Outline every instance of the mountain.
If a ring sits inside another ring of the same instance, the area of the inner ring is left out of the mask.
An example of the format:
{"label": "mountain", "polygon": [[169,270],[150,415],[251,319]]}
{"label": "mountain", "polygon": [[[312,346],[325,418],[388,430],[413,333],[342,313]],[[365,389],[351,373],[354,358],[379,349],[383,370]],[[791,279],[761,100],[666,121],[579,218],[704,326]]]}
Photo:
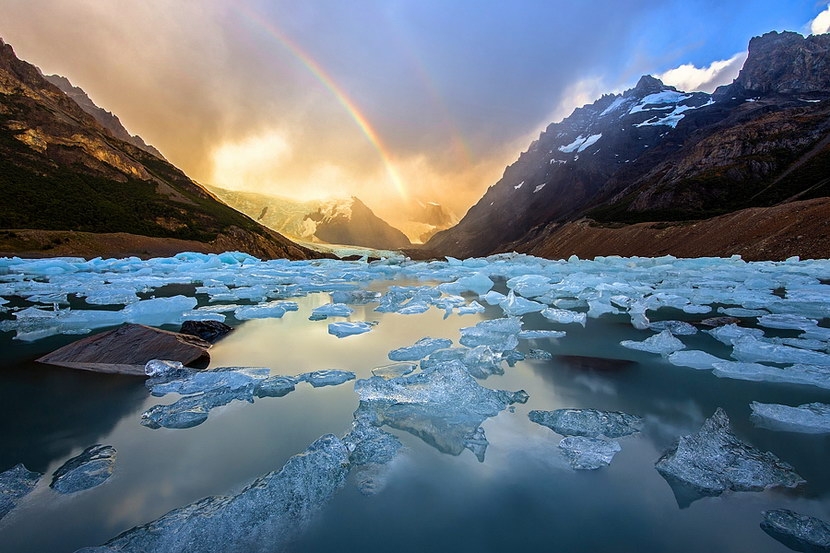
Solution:
{"label": "mountain", "polygon": [[224,201],[252,217],[262,224],[287,236],[301,241],[360,246],[378,249],[397,249],[410,247],[411,243],[404,234],[375,215],[365,204],[355,197],[331,200],[315,200],[302,202],[283,197],[242,191],[234,191],[210,186],[211,191]]}
{"label": "mountain", "polygon": [[[775,209],[781,224],[789,227],[790,235],[769,227],[769,232],[781,240],[801,234],[798,223],[807,211],[798,208],[800,201],[827,197],[830,193],[830,56],[830,34],[806,37],[790,32],[773,32],[751,39],[748,58],[736,81],[711,93],[679,91],[650,76],[643,76],[634,88],[620,94],[611,94],[576,110],[562,122],[551,124],[452,229],[438,233],[424,246],[428,251],[461,257],[513,250],[538,254],[565,256],[602,250],[604,256],[625,251],[630,255],[653,250],[649,241],[658,238],[634,231],[629,225],[647,222],[676,227],[680,237],[690,221],[710,221],[710,233],[731,233],[729,218],[715,218],[748,209]],[[815,247],[801,255],[830,256],[830,241],[824,232],[800,241]],[[597,234],[584,229],[606,228],[605,235],[630,236],[615,249],[604,250],[590,240],[600,240]],[[769,240],[759,258],[781,258],[788,249]],[[696,255],[730,255],[735,249],[717,249],[712,241]],[[764,211],[752,211],[759,218]]]}
{"label": "mountain", "polygon": [[17,58],[11,46],[0,40],[0,230],[0,253],[27,255],[169,255],[172,250],[216,251],[239,250],[261,257],[306,258],[319,255],[299,246],[222,203],[166,160],[115,136],[57,87],[45,79],[37,68]]}
{"label": "mountain", "polygon": [[164,159],[163,155],[154,147],[145,143],[139,135],[131,135],[123,126],[119,118],[112,113],[98,106],[92,101],[84,90],[75,86],[65,77],[58,75],[46,75],[45,79],[56,86],[79,105],[84,111],[93,116],[98,123],[109,131],[114,137],[131,144],[159,158]]}

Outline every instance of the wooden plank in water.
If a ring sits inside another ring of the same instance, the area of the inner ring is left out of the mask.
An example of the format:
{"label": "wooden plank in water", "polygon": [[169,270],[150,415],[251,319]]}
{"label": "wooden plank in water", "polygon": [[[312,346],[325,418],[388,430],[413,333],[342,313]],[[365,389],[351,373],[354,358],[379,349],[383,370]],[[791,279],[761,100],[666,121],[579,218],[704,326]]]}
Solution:
{"label": "wooden plank in water", "polygon": [[136,375],[144,376],[144,366],[150,359],[159,359],[179,361],[186,365],[209,359],[209,343],[197,337],[163,330],[139,324],[125,324],[120,328],[81,339],[37,359],[41,363],[97,372]]}

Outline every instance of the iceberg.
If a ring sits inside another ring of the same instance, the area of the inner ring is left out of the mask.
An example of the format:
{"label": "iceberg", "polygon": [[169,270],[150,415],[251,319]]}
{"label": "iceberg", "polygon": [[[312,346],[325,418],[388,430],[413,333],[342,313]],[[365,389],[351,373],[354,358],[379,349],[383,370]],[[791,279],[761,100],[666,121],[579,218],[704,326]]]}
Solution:
{"label": "iceberg", "polygon": [[329,317],[347,317],[351,315],[354,310],[344,303],[330,303],[314,309],[308,320],[323,320]]}
{"label": "iceberg", "polygon": [[369,303],[374,302],[379,300],[381,296],[380,292],[368,290],[342,290],[338,291],[335,291],[330,294],[333,304],[363,305]]}
{"label": "iceberg", "polygon": [[760,525],[766,533],[789,548],[796,551],[817,552],[823,552],[830,551],[830,524],[820,519],[785,509],[776,509],[763,512],[763,520]]}
{"label": "iceberg", "polygon": [[451,283],[445,283],[438,286],[438,289],[449,294],[460,294],[466,292],[471,292],[480,295],[482,295],[490,291],[494,283],[487,274],[479,272],[468,276],[462,277]]}
{"label": "iceberg", "polygon": [[713,365],[713,374],[719,377],[753,381],[761,381],[777,383],[800,384],[814,386],[830,390],[830,367],[798,364],[783,369],[757,363],[722,361]]}
{"label": "iceberg", "polygon": [[333,435],[326,435],[311,444],[305,452],[291,457],[281,469],[258,478],[235,496],[211,496],[170,512],[154,521],[127,531],[106,543],[104,551],[144,553],[150,551],[171,551],[210,553],[247,553],[251,551],[281,550],[307,528],[315,516],[344,484],[350,468],[349,450],[345,443]]}
{"label": "iceberg", "polygon": [[657,354],[666,355],[685,348],[685,346],[679,339],[675,338],[669,330],[663,330],[663,331],[642,341],[623,340],[619,344],[629,349],[639,350]]}
{"label": "iceberg", "polygon": [[723,409],[718,408],[697,433],[681,437],[676,444],[662,455],[655,465],[658,471],[670,484],[682,508],[695,500],[705,496],[716,496],[728,490],[739,491],[759,491],[772,487],[783,487],[794,488],[806,482],[791,467],[770,452],[763,452],[741,441],[730,431],[728,418]]}
{"label": "iceberg", "polygon": [[551,278],[541,275],[527,274],[525,275],[517,276],[509,279],[506,284],[509,289],[517,294],[526,298],[538,297],[543,295],[550,291],[551,285]]}
{"label": "iceberg", "polygon": [[520,316],[528,313],[539,312],[546,308],[546,305],[541,303],[526,299],[520,296],[516,296],[511,289],[506,298],[499,303],[499,305],[507,316]]}
{"label": "iceberg", "polygon": [[41,474],[36,472],[30,471],[21,463],[8,470],[0,473],[0,520],[16,506],[18,501],[28,494],[35,488],[39,481]]}
{"label": "iceberg", "polygon": [[372,375],[388,379],[391,378],[396,378],[410,374],[415,371],[418,365],[411,363],[396,363],[372,369]]}
{"label": "iceberg", "polygon": [[238,320],[246,320],[266,318],[281,318],[287,311],[298,311],[298,304],[294,302],[282,301],[272,301],[266,303],[250,306],[244,306],[237,308],[234,312],[234,317]]}
{"label": "iceberg", "polygon": [[566,336],[566,332],[562,331],[546,330],[524,330],[517,335],[520,340],[550,339],[558,339]]}
{"label": "iceberg", "polygon": [[736,323],[719,326],[713,329],[703,331],[713,336],[718,341],[731,346],[733,341],[746,336],[760,338],[764,336],[764,331],[761,329],[740,327]]}
{"label": "iceberg", "polygon": [[778,404],[766,404],[753,401],[750,405],[752,412],[751,419],[756,425],[767,429],[815,434],[823,434],[830,433],[830,405],[822,403],[812,403],[804,404],[794,407]]}
{"label": "iceberg", "polygon": [[178,361],[173,361],[153,359],[149,361],[145,364],[144,372],[147,377],[178,377],[188,375],[189,370],[185,368],[182,362]]}
{"label": "iceberg", "polygon": [[485,294],[480,296],[480,299],[489,305],[499,305],[502,301],[506,300],[507,296],[498,292],[491,290]]}
{"label": "iceberg", "polygon": [[96,487],[109,479],[113,472],[116,459],[116,451],[112,446],[96,444],[84,450],[81,454],[68,460],[54,472],[50,487],[61,494],[70,494]]}
{"label": "iceberg", "polygon": [[521,321],[516,318],[502,318],[482,321],[475,326],[460,329],[461,337],[459,341],[463,346],[474,347],[481,345],[487,345],[494,351],[500,352],[515,349],[518,344],[518,335],[521,330]]}
{"label": "iceberg", "polygon": [[259,398],[270,397],[282,397],[295,390],[297,379],[285,376],[276,375],[264,379],[257,382],[253,393]]}
{"label": "iceberg", "polygon": [[608,439],[580,436],[567,436],[560,441],[558,447],[563,450],[564,454],[572,468],[579,470],[595,470],[610,464],[613,458],[622,449],[618,441]]}
{"label": "iceberg", "polygon": [[418,361],[428,356],[437,350],[448,348],[452,345],[452,341],[448,339],[427,338],[419,339],[414,345],[396,349],[389,352],[388,358],[393,361]]}
{"label": "iceberg", "polygon": [[355,374],[351,371],[333,370],[319,370],[312,372],[304,373],[295,378],[299,382],[303,381],[307,382],[315,388],[329,386],[339,385],[355,378]]}
{"label": "iceberg", "polygon": [[649,328],[659,332],[666,330],[670,331],[672,335],[679,336],[692,335],[697,334],[698,331],[696,327],[684,321],[678,321],[670,320],[668,321],[659,321],[650,323]]}
{"label": "iceberg", "polygon": [[568,310],[555,308],[546,308],[541,311],[542,316],[551,321],[562,324],[569,324],[573,323],[580,324],[584,327],[588,316],[584,313],[579,313]]}
{"label": "iceberg", "polygon": [[582,436],[596,438],[602,436],[609,438],[616,438],[633,434],[640,432],[643,426],[643,421],[641,417],[621,412],[607,411],[602,411],[594,409],[558,409],[551,411],[533,410],[529,412],[528,416],[531,421],[547,427],[564,436]]}
{"label": "iceberg", "polygon": [[467,305],[459,307],[457,311],[459,316],[460,315],[477,314],[485,311],[485,307],[478,303],[477,301],[473,300]]}
{"label": "iceberg", "polygon": [[350,450],[351,471],[357,481],[358,490],[365,495],[372,495],[382,490],[386,482],[387,465],[394,459],[403,445],[397,437],[369,423],[358,410],[353,421],[351,431],[343,437],[343,441]]}
{"label": "iceberg", "polygon": [[478,384],[459,360],[439,364],[426,371],[392,379],[386,379],[376,376],[355,382],[355,390],[360,400],[359,413],[375,426],[388,426],[411,433],[441,452],[458,456],[466,449],[474,450],[482,462],[486,445],[482,445],[483,436],[479,428],[485,419],[495,416],[511,404],[527,402],[528,396],[524,391],[510,392],[486,388]]}
{"label": "iceberg", "polygon": [[672,364],[678,366],[688,367],[700,370],[708,370],[712,369],[715,363],[727,361],[723,359],[702,351],[696,350],[683,350],[677,351],[670,354],[666,359]]}
{"label": "iceberg", "polygon": [[488,346],[481,345],[470,349],[463,349],[463,356],[461,360],[468,372],[477,379],[485,379],[492,375],[500,375],[505,373],[501,365],[502,357],[501,353],[492,351]]}
{"label": "iceberg", "polygon": [[182,314],[195,308],[198,302],[195,298],[180,295],[171,297],[161,297],[144,300],[127,305],[121,312],[127,322],[155,325],[180,322]]}
{"label": "iceberg", "polygon": [[777,344],[756,338],[752,336],[743,336],[732,340],[733,350],[732,356],[739,361],[750,362],[793,363],[820,365],[830,367],[830,356],[826,353],[807,350],[781,344]]}
{"label": "iceberg", "polygon": [[345,322],[329,323],[328,328],[328,333],[336,336],[340,338],[353,335],[362,334],[370,331],[373,326],[371,323],[362,321],[358,322]]}
{"label": "iceberg", "polygon": [[525,359],[546,360],[550,360],[554,357],[551,353],[545,350],[531,348],[527,354]]}

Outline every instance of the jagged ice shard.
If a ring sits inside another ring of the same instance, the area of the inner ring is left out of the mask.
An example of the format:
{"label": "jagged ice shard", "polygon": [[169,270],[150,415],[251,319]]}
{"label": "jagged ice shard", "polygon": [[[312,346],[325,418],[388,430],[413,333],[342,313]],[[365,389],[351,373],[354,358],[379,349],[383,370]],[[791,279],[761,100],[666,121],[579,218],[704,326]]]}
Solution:
{"label": "jagged ice shard", "polygon": [[314,516],[344,484],[350,468],[349,450],[345,443],[333,435],[326,435],[316,441],[304,452],[290,458],[280,471],[267,474],[257,479],[235,496],[212,496],[175,510],[150,523],[127,531],[93,551],[177,553],[264,553],[283,549],[307,527]]}
{"label": "jagged ice shard", "polygon": [[751,418],[756,425],[773,430],[815,434],[825,434],[830,433],[830,405],[822,403],[815,403],[803,404],[796,407],[778,404],[768,404],[756,402],[750,404],[752,412]]}
{"label": "jagged ice shard", "polygon": [[361,402],[356,418],[362,418],[377,426],[385,425],[411,433],[442,452],[454,455],[460,455],[465,448],[471,449],[482,462],[486,445],[480,426],[487,418],[493,417],[513,403],[524,403],[529,398],[524,391],[510,392],[482,387],[468,372],[460,361],[454,360],[439,364],[426,371],[398,378],[386,379],[377,376],[355,382],[355,390]]}
{"label": "jagged ice shard", "polygon": [[763,452],[739,440],[730,430],[728,417],[722,409],[718,408],[697,433],[681,437],[675,445],[664,453],[654,466],[671,486],[681,507],[687,506],[697,499],[707,496],[716,496],[728,490],[739,491],[759,491],[772,487],[783,487],[794,488],[805,482],[790,465],[782,461],[770,452]]}

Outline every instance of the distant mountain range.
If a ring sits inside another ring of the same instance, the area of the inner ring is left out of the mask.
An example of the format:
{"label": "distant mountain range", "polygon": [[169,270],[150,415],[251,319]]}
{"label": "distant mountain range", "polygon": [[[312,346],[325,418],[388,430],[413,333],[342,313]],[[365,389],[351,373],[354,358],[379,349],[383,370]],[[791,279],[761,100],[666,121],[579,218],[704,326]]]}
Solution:
{"label": "distant mountain range", "polygon": [[397,249],[411,247],[410,241],[403,232],[393,227],[375,215],[365,204],[355,197],[328,200],[298,201],[283,197],[242,191],[234,191],[210,186],[211,191],[224,201],[250,216],[262,224],[293,239],[308,242],[320,242],[360,246],[378,249]]}
{"label": "distant mountain range", "polygon": [[[183,250],[212,251],[242,250],[260,257],[310,258],[320,254],[299,246],[226,205],[157,154],[138,137],[131,137],[116,118],[94,105],[84,93],[63,79],[54,77],[61,89],[47,80],[36,67],[17,58],[11,46],[0,40],[0,230],[0,255],[169,255]],[[69,90],[71,99],[61,88]]]}
{"label": "distant mountain range", "polygon": [[681,92],[648,75],[623,94],[610,94],[577,110],[562,122],[551,124],[453,228],[438,233],[424,246],[428,253],[466,257],[513,250],[551,257],[610,255],[656,255],[667,253],[684,256],[743,254],[746,258],[775,259],[791,256],[830,257],[830,114],[830,34],[806,37],[790,32],[772,32],[751,40],[748,59],[735,82],[712,93]]}

